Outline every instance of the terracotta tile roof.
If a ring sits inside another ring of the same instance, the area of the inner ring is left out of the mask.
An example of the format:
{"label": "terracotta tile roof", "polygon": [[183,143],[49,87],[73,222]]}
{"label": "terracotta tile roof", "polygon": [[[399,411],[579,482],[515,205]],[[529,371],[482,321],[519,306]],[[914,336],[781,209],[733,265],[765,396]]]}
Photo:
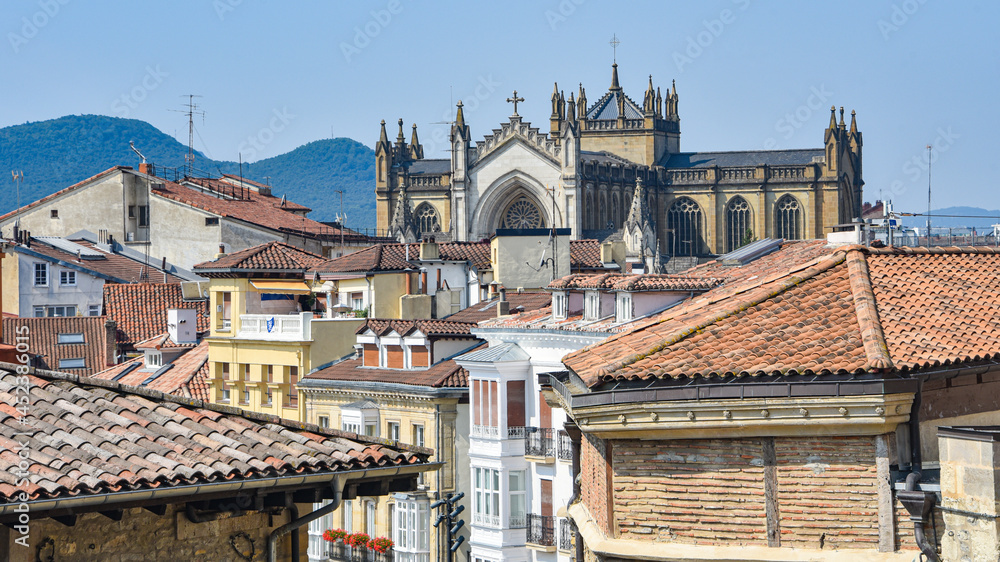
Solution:
{"label": "terracotta tile roof", "polygon": [[[418,268],[420,243],[402,244],[394,243],[392,244],[378,244],[341,257],[328,260],[313,267],[310,272],[317,271],[321,274],[374,272],[385,271],[396,271]],[[449,261],[468,261],[478,268],[490,268],[490,242],[450,242],[438,244],[440,260]],[[409,251],[407,262],[407,247]]]}
{"label": "terracotta tile roof", "polygon": [[[525,291],[521,293],[513,292],[507,293],[506,297],[510,305],[510,313],[528,312],[535,311],[548,306],[551,302],[551,294],[545,291]],[[497,318],[497,305],[499,297],[475,304],[446,317],[448,321],[477,323],[481,321]]]}
{"label": "terracotta tile roof", "polygon": [[570,254],[571,270],[604,269],[604,266],[601,260],[600,241],[594,239],[570,240]]}
{"label": "terracotta tile roof", "polygon": [[721,283],[721,279],[707,278],[693,278],[682,275],[662,274],[626,274],[614,272],[608,273],[572,274],[551,282],[548,286],[549,289],[600,289],[618,291],[706,291]]}
{"label": "terracotta tile roof", "polygon": [[[181,355],[170,362],[170,367],[147,383],[158,369],[143,370],[144,358],[140,357],[94,374],[94,378],[116,381],[121,384],[132,386],[142,386],[168,394],[203,399],[207,396],[208,381],[207,377],[208,357],[208,341],[203,341],[196,346],[192,345]],[[205,396],[193,396],[190,387],[192,383],[199,387],[203,382],[206,390]],[[202,379],[195,382],[196,378]]]}
{"label": "terracotta tile roof", "polygon": [[104,289],[104,309],[108,318],[115,321],[118,329],[118,342],[127,347],[167,331],[167,310],[172,308],[183,309],[187,308],[197,310],[197,332],[209,330],[209,319],[207,315],[207,302],[203,300],[193,301],[184,301],[180,284],[138,283],[140,284],[105,284]]}
{"label": "terracotta tile roof", "polygon": [[[302,380],[347,381],[356,381],[390,383],[432,387],[437,388],[468,388],[468,372],[451,359],[436,363],[426,370],[414,369],[388,369],[363,367],[360,357],[344,361],[308,374]],[[483,343],[477,349],[487,344]]]}
{"label": "terracotta tile roof", "polygon": [[632,379],[847,373],[881,373],[892,370],[908,371],[1000,357],[1000,340],[994,320],[1000,315],[1000,251],[992,248],[873,249],[855,246],[840,249],[818,260],[787,264],[784,273],[773,271],[707,292],[620,334],[567,356],[563,362],[592,387],[611,380]]}
{"label": "terracotta tile roof", "polygon": [[454,321],[450,319],[431,319],[409,320],[383,319],[369,318],[366,323],[358,328],[356,333],[362,333],[370,329],[376,334],[380,336],[393,331],[402,336],[407,335],[415,331],[419,331],[426,336],[431,337],[456,336],[471,336],[471,329],[475,327],[475,323]]}
{"label": "terracotta tile roof", "polygon": [[[397,444],[390,445],[360,436],[228,407],[169,395],[147,389],[135,389],[107,381],[46,372],[29,375],[31,405],[28,425],[19,424],[20,413],[8,406],[0,406],[0,472],[10,475],[22,460],[28,463],[27,485],[17,486],[11,478],[0,479],[0,501],[10,503],[17,493],[26,492],[30,500],[78,497],[135,490],[162,489],[186,485],[246,481],[273,477],[329,473],[352,470],[426,463],[430,450]],[[17,404],[17,382],[14,373],[2,372],[0,376],[0,404]],[[21,459],[14,451],[20,441],[28,457]]]}
{"label": "terracotta tile roof", "polygon": [[[480,242],[446,242],[438,243],[439,259],[449,261],[468,261],[479,268],[490,268],[490,244],[487,240]],[[385,244],[386,249],[395,257],[406,260],[406,246],[409,246],[410,261],[418,261],[420,246],[419,242],[409,244]]]}
{"label": "terracotta tile roof", "polygon": [[277,270],[286,271],[304,271],[326,261],[320,256],[281,242],[272,241],[243,250],[231,253],[213,260],[197,264],[193,268],[201,273],[218,270],[241,271]]}
{"label": "terracotta tile roof", "polygon": [[175,342],[170,338],[168,333],[162,333],[137,343],[133,346],[138,349],[180,348],[183,347],[191,348],[195,347],[197,343],[185,343],[179,344]]}
{"label": "terracotta tile roof", "polygon": [[[105,369],[114,362],[115,352],[115,341],[108,341],[107,316],[81,316],[79,317],[3,318],[3,343],[16,345],[16,334],[26,335],[29,348],[28,353],[37,357],[34,365],[44,369],[57,370],[80,375],[88,375]],[[59,343],[59,334],[82,334],[84,343]],[[85,367],[75,368],[66,366],[60,362],[72,359],[82,359]]]}
{"label": "terracotta tile roof", "polygon": [[149,265],[120,254],[108,252],[97,245],[82,239],[65,239],[99,255],[87,257],[78,260],[76,255],[54,246],[44,238],[32,237],[30,248],[21,244],[11,246],[13,251],[38,254],[53,261],[59,260],[72,267],[90,271],[112,278],[112,282],[125,283],[134,283],[142,281],[150,281],[172,283],[179,283],[184,280],[168,273],[164,277],[164,273],[159,267],[161,261],[151,258]]}

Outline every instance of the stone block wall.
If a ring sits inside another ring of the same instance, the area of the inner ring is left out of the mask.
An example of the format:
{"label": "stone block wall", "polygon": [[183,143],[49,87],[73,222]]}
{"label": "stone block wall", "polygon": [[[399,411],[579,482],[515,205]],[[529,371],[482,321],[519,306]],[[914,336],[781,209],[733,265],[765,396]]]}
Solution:
{"label": "stone block wall", "polygon": [[[186,519],[183,505],[171,505],[162,517],[142,508],[127,509],[119,522],[98,513],[81,514],[72,528],[49,518],[31,519],[28,548],[15,543],[18,533],[6,527],[0,535],[0,559],[12,562],[34,562],[38,554],[44,560],[51,552],[53,559],[62,562],[90,562],[96,560],[112,562],[187,561],[194,562],[245,561],[253,549],[253,560],[266,560],[267,538],[270,532],[289,521],[287,509],[277,516],[259,512],[249,512],[240,516],[226,516],[215,521],[192,523]],[[279,546],[278,560],[290,560],[290,537],[286,536]],[[308,543],[306,525],[300,529],[300,552],[304,561]],[[38,550],[44,540],[47,544]]]}

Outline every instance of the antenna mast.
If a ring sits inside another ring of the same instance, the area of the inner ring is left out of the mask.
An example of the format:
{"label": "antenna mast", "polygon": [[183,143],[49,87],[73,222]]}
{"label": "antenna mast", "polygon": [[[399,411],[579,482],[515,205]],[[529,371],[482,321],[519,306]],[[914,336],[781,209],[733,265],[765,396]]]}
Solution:
{"label": "antenna mast", "polygon": [[174,110],[170,110],[187,114],[189,123],[189,133],[188,152],[185,157],[185,161],[186,175],[189,177],[193,176],[194,153],[193,148],[194,132],[193,119],[194,115],[200,115],[204,118],[205,114],[193,100],[194,97],[203,97],[200,95],[189,94],[181,97],[188,97],[188,104],[181,104],[188,109],[186,111]]}

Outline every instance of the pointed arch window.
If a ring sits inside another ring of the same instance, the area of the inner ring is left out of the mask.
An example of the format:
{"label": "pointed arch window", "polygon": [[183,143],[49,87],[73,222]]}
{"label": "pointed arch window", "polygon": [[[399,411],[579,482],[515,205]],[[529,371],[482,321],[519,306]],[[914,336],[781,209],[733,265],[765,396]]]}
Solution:
{"label": "pointed arch window", "polygon": [[802,235],[802,214],[801,207],[797,199],[790,195],[785,195],[778,200],[775,206],[775,233],[777,238],[782,238],[788,240],[794,240],[801,239]]}
{"label": "pointed arch window", "polygon": [[667,211],[667,224],[669,239],[669,248],[673,256],[696,256],[702,254],[703,242],[703,213],[698,204],[689,197],[681,197],[675,201]]}
{"label": "pointed arch window", "polygon": [[586,208],[584,212],[585,220],[586,224],[585,228],[592,229],[594,228],[595,218],[595,214],[594,195],[592,189],[588,189],[586,197]]}
{"label": "pointed arch window", "polygon": [[621,210],[620,197],[620,192],[616,191],[612,193],[611,210],[612,221],[614,222],[614,227],[616,228],[624,222],[620,214]]}
{"label": "pointed arch window", "polygon": [[606,229],[609,227],[609,223],[607,194],[605,190],[601,190],[599,197],[600,202],[599,207],[600,224],[598,226],[599,229]]}
{"label": "pointed arch window", "polygon": [[752,228],[752,212],[749,204],[742,196],[736,196],[731,199],[726,207],[726,215],[725,219],[726,229],[726,251],[731,252],[749,243],[753,240],[754,236]]}
{"label": "pointed arch window", "polygon": [[428,232],[440,232],[441,229],[439,216],[434,207],[427,203],[421,203],[416,210],[416,216],[420,231],[425,233]]}
{"label": "pointed arch window", "polygon": [[519,229],[523,229],[542,228],[544,224],[541,213],[537,206],[525,196],[521,196],[513,201],[504,212],[500,228]]}

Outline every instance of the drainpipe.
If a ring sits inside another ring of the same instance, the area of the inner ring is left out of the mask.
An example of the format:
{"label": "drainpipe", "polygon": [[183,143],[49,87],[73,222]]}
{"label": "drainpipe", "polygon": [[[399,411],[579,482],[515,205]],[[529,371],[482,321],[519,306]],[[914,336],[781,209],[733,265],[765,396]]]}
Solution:
{"label": "drainpipe", "polygon": [[[572,447],[572,457],[571,470],[573,481],[573,493],[567,503],[567,507],[571,506],[580,499],[582,493],[581,486],[581,463],[580,459],[581,455],[581,445],[582,433],[578,426],[573,422],[568,421],[564,423],[564,427],[571,439]],[[582,534],[577,526],[574,539],[575,545],[575,561],[584,561],[584,547]]]}
{"label": "drainpipe", "polygon": [[914,538],[921,551],[927,558],[928,562],[941,562],[934,547],[929,543],[925,534],[924,525],[931,520],[931,513],[937,498],[934,493],[916,490],[917,483],[921,480],[921,472],[912,472],[906,477],[905,490],[896,494],[898,498],[908,512],[914,525]]}
{"label": "drainpipe", "polygon": [[277,548],[278,542],[285,534],[292,533],[292,562],[299,562],[299,541],[297,529],[337,509],[342,501],[342,495],[346,480],[338,475],[331,484],[331,488],[334,494],[334,498],[331,503],[304,516],[299,517],[297,508],[290,497],[287,504],[292,520],[288,523],[272,531],[268,537],[267,548],[267,562],[277,562]]}

